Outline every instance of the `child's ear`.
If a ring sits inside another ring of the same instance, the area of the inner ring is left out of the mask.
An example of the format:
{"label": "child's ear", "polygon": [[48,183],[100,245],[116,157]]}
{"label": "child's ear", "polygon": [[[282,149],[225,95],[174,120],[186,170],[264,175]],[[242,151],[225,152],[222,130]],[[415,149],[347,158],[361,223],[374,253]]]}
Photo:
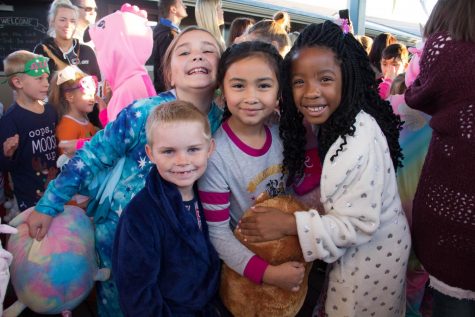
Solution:
{"label": "child's ear", "polygon": [[223,86],[221,85],[217,87],[217,91],[221,92],[220,93],[220,97],[223,103],[226,104],[226,98],[224,92]]}
{"label": "child's ear", "polygon": [[15,88],[20,89],[24,88],[23,87],[23,84],[21,78],[18,76],[14,76],[11,80],[11,82]]}
{"label": "child's ear", "polygon": [[70,103],[74,101],[74,95],[70,92],[65,92],[64,97],[66,101]]}
{"label": "child's ear", "polygon": [[155,163],[153,159],[153,155],[151,146],[148,144],[145,145],[145,150],[148,157],[151,162]]}

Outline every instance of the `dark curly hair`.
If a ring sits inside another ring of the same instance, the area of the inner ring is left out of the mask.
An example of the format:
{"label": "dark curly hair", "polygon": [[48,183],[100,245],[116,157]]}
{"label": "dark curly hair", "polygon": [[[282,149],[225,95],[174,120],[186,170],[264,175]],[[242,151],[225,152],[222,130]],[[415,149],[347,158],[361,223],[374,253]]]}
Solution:
{"label": "dark curly hair", "polygon": [[366,53],[361,45],[350,33],[344,34],[339,26],[327,20],[322,24],[312,24],[306,27],[296,41],[294,45],[283,61],[282,77],[283,91],[281,109],[280,135],[284,145],[284,171],[289,173],[289,183],[302,176],[304,167],[306,139],[306,130],[303,124],[303,115],[298,111],[293,99],[291,81],[291,69],[293,58],[297,52],[303,48],[310,47],[325,47],[331,49],[335,54],[341,68],[342,76],[342,93],[340,105],[325,123],[319,126],[318,136],[319,158],[323,161],[330,147],[340,136],[344,141],[334,153],[330,153],[332,161],[347,144],[346,137],[354,135],[356,129],[354,124],[358,113],[363,110],[375,119],[386,137],[395,170],[402,166],[401,161],[403,157],[398,140],[402,124],[399,116],[395,115],[389,103],[381,99],[378,94],[376,81]]}
{"label": "dark curly hair", "polygon": [[[281,96],[282,88],[281,74],[282,58],[276,48],[271,44],[260,41],[250,41],[237,44],[234,44],[225,50],[221,57],[218,68],[217,80],[223,93],[224,93],[223,88],[224,78],[229,67],[236,62],[249,57],[259,56],[263,56],[266,61],[272,68],[275,72],[279,87],[278,94],[279,98]],[[231,115],[226,105],[225,104],[222,122],[226,121]]]}

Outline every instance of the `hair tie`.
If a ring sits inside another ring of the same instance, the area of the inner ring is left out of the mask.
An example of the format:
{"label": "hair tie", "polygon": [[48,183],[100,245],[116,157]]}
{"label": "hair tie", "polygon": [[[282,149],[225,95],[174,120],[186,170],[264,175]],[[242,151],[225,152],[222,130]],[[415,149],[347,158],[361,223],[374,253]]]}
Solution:
{"label": "hair tie", "polygon": [[80,79],[77,85],[63,89],[64,92],[72,91],[76,89],[80,89],[82,93],[91,94],[95,95],[96,93],[98,81],[96,76],[87,76]]}
{"label": "hair tie", "polygon": [[334,23],[338,25],[342,31],[344,36],[350,32],[351,30],[350,24],[348,19],[344,19],[338,18],[334,20]]}

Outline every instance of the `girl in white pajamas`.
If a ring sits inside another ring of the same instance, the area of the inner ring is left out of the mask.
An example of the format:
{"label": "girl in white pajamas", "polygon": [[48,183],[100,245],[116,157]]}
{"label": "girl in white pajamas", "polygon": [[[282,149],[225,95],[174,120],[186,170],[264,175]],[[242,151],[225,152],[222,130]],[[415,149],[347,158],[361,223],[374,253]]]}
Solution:
{"label": "girl in white pajamas", "polygon": [[320,157],[323,167],[320,183],[320,199],[322,206],[288,216],[276,209],[256,208],[255,216],[241,221],[240,230],[252,241],[272,240],[287,235],[297,235],[306,261],[322,260],[330,264],[324,307],[315,312],[320,316],[405,316],[405,276],[410,247],[409,227],[402,208],[397,188],[395,170],[399,167],[402,156],[398,140],[401,121],[393,112],[389,104],[379,98],[376,83],[364,50],[352,35],[341,30],[339,26],[327,21],[321,25],[309,25],[300,36],[284,61],[284,86],[280,130],[284,146],[284,166],[291,180],[298,178],[303,171],[305,156],[305,129],[302,123],[303,118],[310,122],[318,140]]}

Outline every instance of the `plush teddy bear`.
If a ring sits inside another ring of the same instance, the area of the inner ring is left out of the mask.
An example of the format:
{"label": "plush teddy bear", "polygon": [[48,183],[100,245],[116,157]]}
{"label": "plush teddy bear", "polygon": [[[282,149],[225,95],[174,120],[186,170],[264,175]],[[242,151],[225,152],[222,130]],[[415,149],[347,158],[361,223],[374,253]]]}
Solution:
{"label": "plush teddy bear", "polygon": [[[224,304],[231,313],[236,317],[248,317],[261,316],[278,317],[295,316],[300,309],[304,301],[307,291],[307,282],[311,264],[307,262],[305,278],[298,292],[292,292],[273,286],[267,284],[257,285],[232,270],[225,264],[223,264],[220,288],[220,295]],[[288,236],[278,240],[256,243],[252,243],[245,241],[243,236],[236,229],[234,233],[239,241],[253,252],[273,265],[277,265],[290,261],[295,261],[304,262],[302,253],[297,236]],[[288,213],[307,209],[295,199],[289,196],[279,196],[263,201],[256,206],[274,207]],[[243,216],[243,218],[247,217],[251,211],[247,211]]]}

